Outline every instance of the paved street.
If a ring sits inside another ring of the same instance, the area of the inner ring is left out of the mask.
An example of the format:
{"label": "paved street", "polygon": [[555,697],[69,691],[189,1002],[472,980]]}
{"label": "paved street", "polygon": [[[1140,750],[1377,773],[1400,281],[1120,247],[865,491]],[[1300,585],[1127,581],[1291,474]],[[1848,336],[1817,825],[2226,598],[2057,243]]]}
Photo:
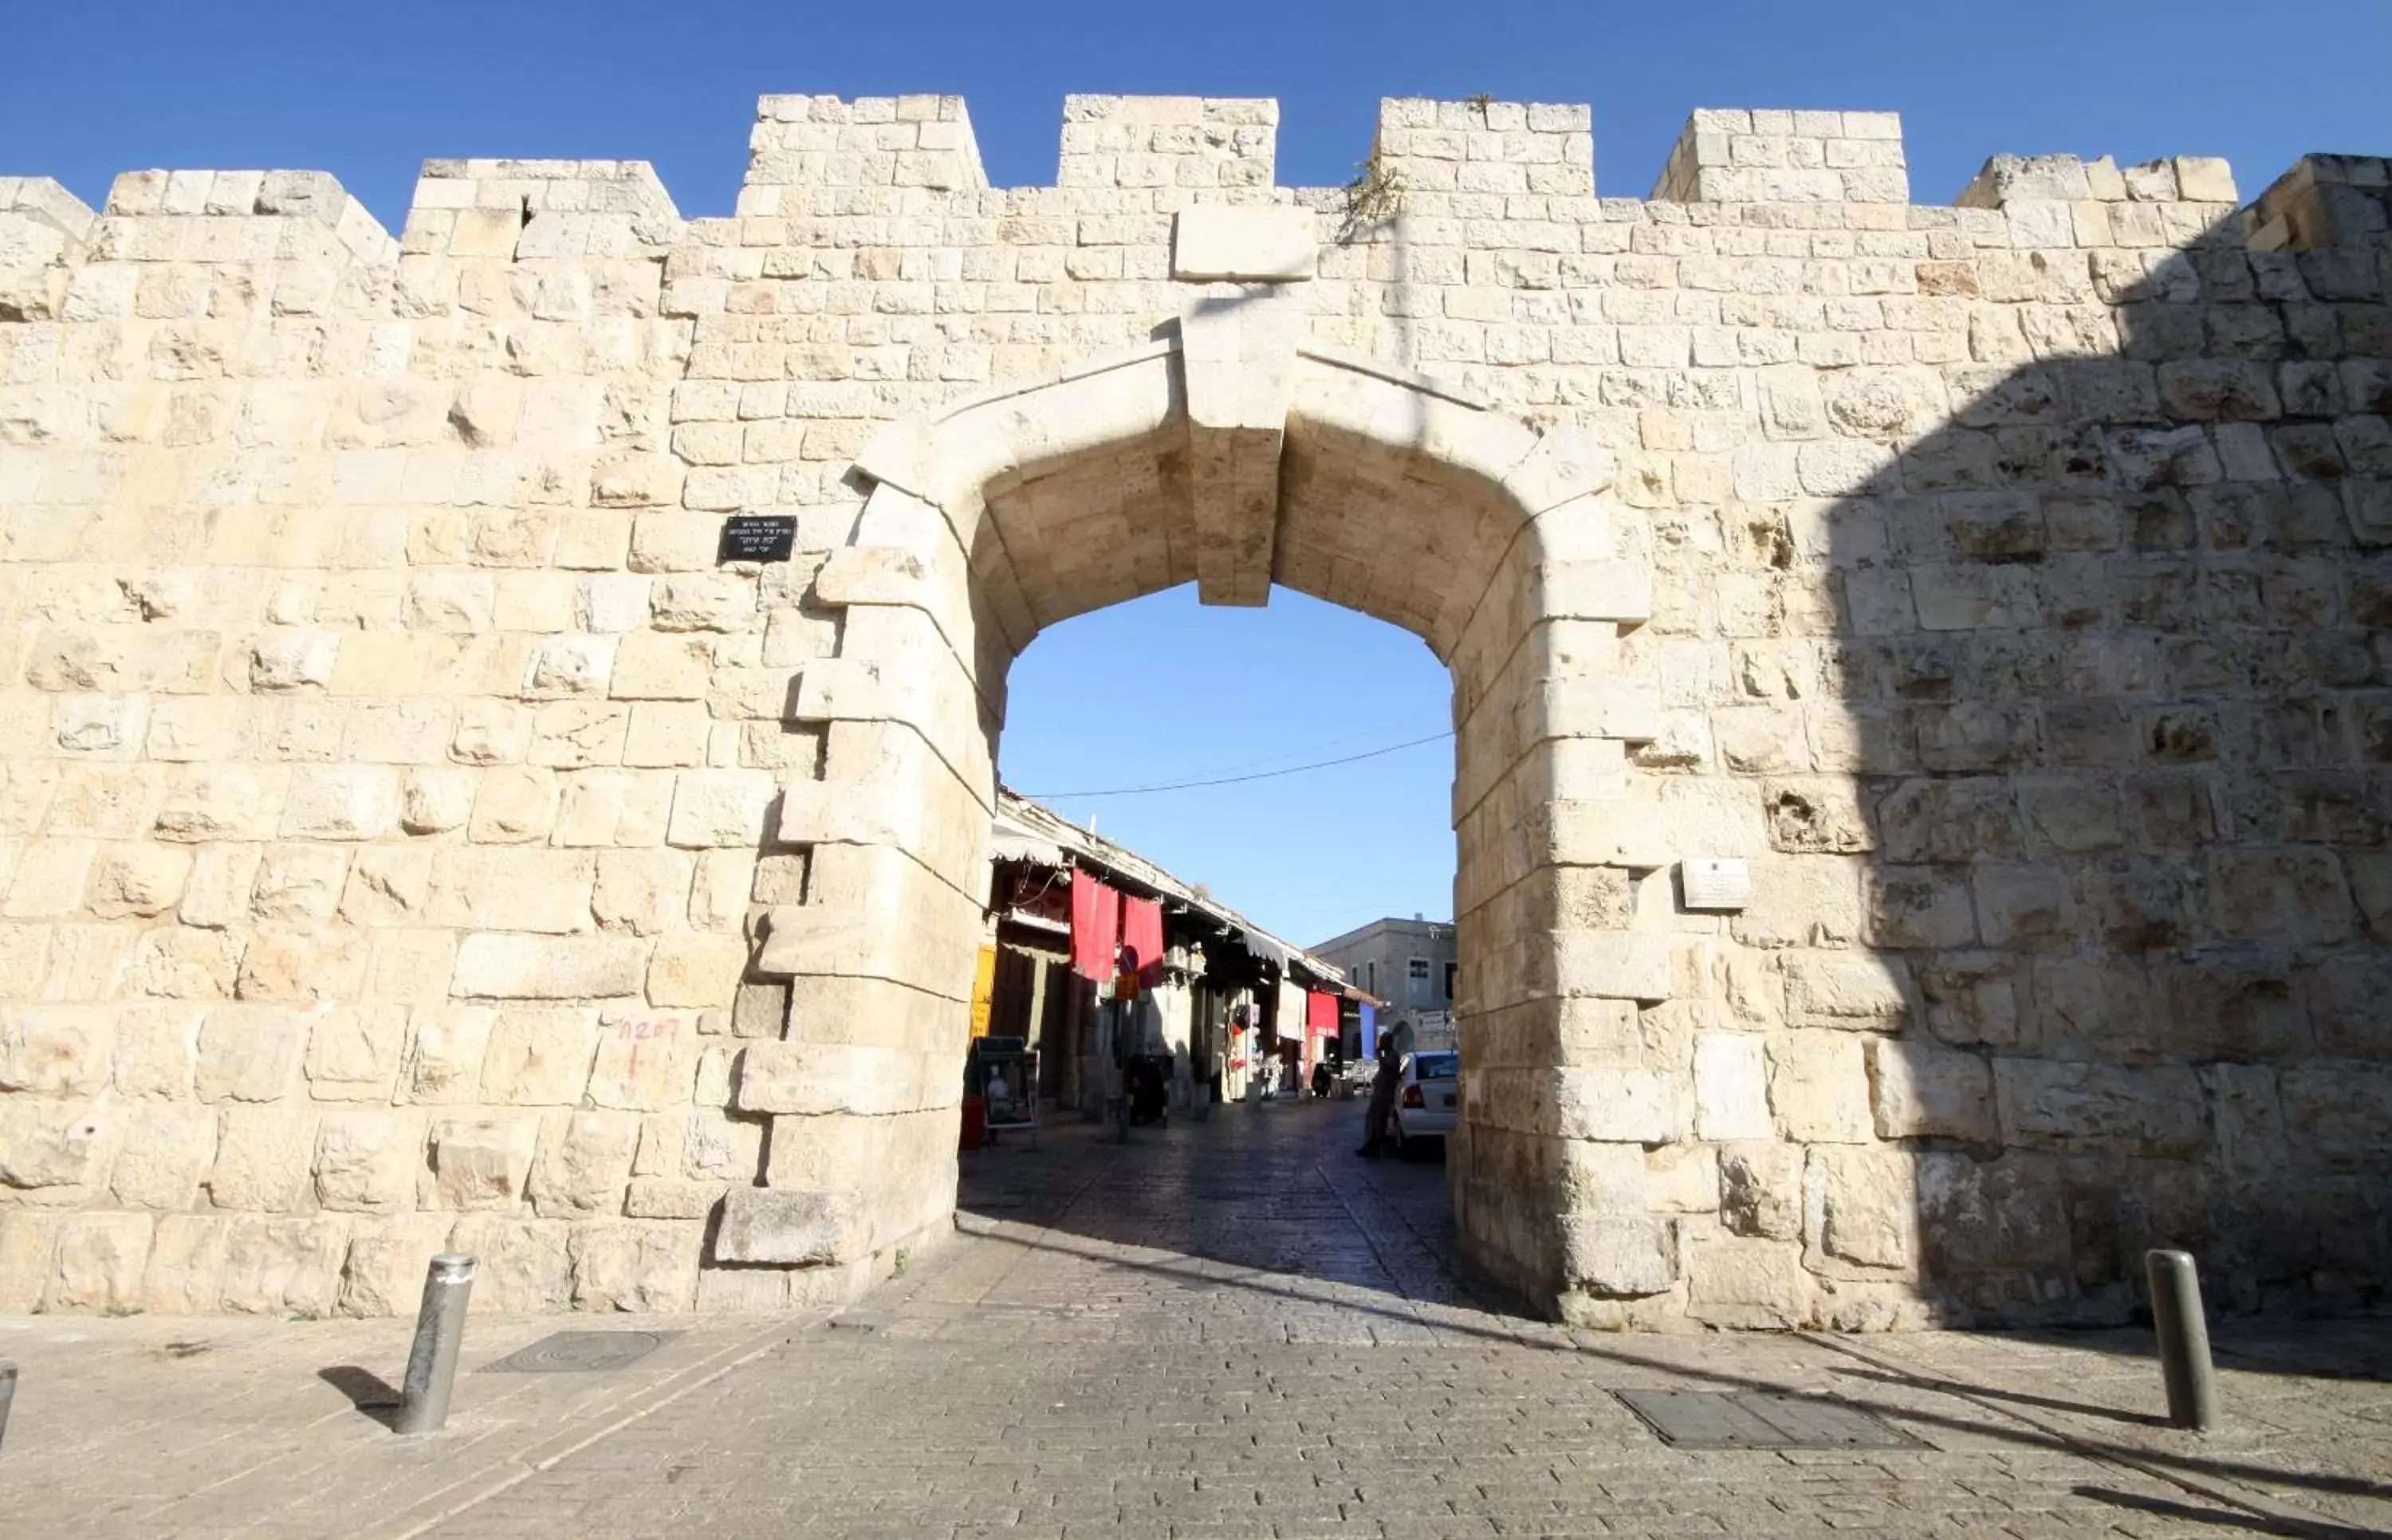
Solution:
{"label": "paved street", "polygon": [[[1077,1122],[971,1158],[963,1234],[837,1318],[760,1321],[545,1317],[474,1323],[470,1366],[560,1327],[686,1330],[630,1369],[597,1375],[464,1375],[448,1431],[401,1442],[348,1403],[368,1365],[397,1377],[406,1323],[32,1318],[0,1326],[0,1352],[25,1364],[26,1384],[0,1465],[1,1534],[17,1535],[870,1536],[1750,1535],[2180,1536],[2384,1533],[2392,1529],[2392,1331],[2381,1321],[2221,1332],[2231,1427],[2205,1442],[2154,1425],[2158,1383],[2143,1337],[1630,1337],[1576,1333],[1485,1310],[1452,1269],[1441,1171],[1434,1160],[1361,1162],[1350,1154],[1358,1106],[1276,1104],[1136,1132],[1126,1148]],[[1887,1448],[1686,1450],[1661,1443],[1614,1391],[1760,1390],[1837,1397],[1877,1413],[1906,1441]]]}

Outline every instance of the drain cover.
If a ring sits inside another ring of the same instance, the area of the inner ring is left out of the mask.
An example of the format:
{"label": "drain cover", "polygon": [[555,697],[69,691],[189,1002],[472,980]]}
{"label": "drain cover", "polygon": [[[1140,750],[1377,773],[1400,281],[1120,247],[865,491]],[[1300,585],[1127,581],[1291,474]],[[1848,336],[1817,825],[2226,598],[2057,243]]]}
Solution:
{"label": "drain cover", "polygon": [[625,1331],[564,1331],[546,1337],[483,1367],[486,1372],[601,1372],[625,1367],[681,1333],[673,1332]]}
{"label": "drain cover", "polygon": [[1620,1391],[1614,1393],[1666,1443],[1684,1448],[1795,1448],[1912,1447],[1915,1441],[1875,1417],[1848,1405],[1829,1400],[1776,1393],[1655,1391]]}

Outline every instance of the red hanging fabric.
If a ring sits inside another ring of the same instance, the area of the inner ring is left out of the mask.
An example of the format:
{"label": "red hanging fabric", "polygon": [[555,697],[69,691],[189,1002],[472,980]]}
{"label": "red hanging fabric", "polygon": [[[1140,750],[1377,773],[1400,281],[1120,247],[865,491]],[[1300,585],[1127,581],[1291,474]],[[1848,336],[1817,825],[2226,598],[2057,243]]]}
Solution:
{"label": "red hanging fabric", "polygon": [[1339,996],[1320,991],[1309,991],[1306,1004],[1306,1024],[1309,1032],[1333,1034],[1339,1030]]}
{"label": "red hanging fabric", "polygon": [[1120,933],[1121,894],[1086,872],[1073,871],[1072,884],[1072,949],[1073,971],[1086,978],[1107,981],[1113,976],[1115,944]]}
{"label": "red hanging fabric", "polygon": [[1121,900],[1122,940],[1126,952],[1135,951],[1141,987],[1151,990],[1162,981],[1164,946],[1161,901],[1124,896]]}

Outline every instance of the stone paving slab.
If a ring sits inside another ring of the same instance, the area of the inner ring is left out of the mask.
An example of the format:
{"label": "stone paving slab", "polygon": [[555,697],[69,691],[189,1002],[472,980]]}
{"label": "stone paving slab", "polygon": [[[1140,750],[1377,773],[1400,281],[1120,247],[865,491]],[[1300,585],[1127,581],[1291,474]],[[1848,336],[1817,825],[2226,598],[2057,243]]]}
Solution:
{"label": "stone paving slab", "polygon": [[[410,1533],[742,1361],[786,1340],[807,1318],[713,1316],[672,1319],[682,1334],[625,1369],[601,1374],[480,1373],[481,1367],[558,1329],[599,1327],[588,1315],[474,1316],[448,1425],[435,1435],[398,1439],[370,1403],[391,1399],[405,1369],[410,1321],[291,1321],[242,1316],[90,1318],[50,1316],[0,1319],[0,1356],[19,1363],[21,1378],[0,1461],[0,1534],[75,1536],[394,1535]],[[655,1318],[622,1318],[624,1330],[656,1324]]]}
{"label": "stone paving slab", "polygon": [[1868,1355],[1847,1373],[1879,1380],[1906,1371],[1913,1383],[1959,1388],[1970,1398],[2060,1432],[2079,1445],[2114,1453],[2223,1495],[2271,1508],[2281,1519],[2317,1513],[2371,1532],[2392,1534],[2392,1317],[2285,1323],[2223,1320],[2213,1325],[2214,1356],[2218,1368],[2222,1426],[2204,1436],[2172,1429],[2152,1338],[2148,1331],[1894,1334],[1840,1343],[1846,1353]]}
{"label": "stone paving slab", "polygon": [[[406,1323],[58,1317],[0,1322],[0,1352],[25,1365],[26,1385],[0,1464],[0,1534],[32,1536],[668,1536],[1205,1537],[1618,1535],[2163,1537],[2380,1534],[2391,1379],[2380,1321],[2218,1331],[2232,1425],[2208,1441],[2150,1425],[2158,1379],[2136,1335],[1805,1337],[1577,1333],[1488,1308],[1457,1274],[1436,1163],[1353,1159],[1350,1108],[1302,1105],[1225,1110],[1210,1123],[1138,1131],[1128,1146],[1069,1123],[968,1162],[961,1236],[837,1317],[623,1319],[687,1332],[616,1375],[465,1374],[449,1430],[425,1441],[396,1440],[320,1372],[351,1364],[395,1379],[406,1352]],[[1830,1396],[1882,1418],[1915,1444],[1856,1450],[1671,1449],[1613,1393],[1641,1388]],[[474,1321],[469,1371],[553,1330],[602,1324],[553,1315]]]}

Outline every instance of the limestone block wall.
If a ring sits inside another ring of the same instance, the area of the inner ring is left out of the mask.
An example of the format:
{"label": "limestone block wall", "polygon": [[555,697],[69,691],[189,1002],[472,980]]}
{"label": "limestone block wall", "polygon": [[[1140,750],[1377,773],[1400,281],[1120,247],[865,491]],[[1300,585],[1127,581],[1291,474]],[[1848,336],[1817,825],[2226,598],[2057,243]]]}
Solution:
{"label": "limestone block wall", "polygon": [[[850,1292],[945,1223],[978,886],[1007,666],[1046,624],[1182,580],[1251,602],[1260,572],[1419,631],[1455,670],[1465,1126],[1451,1164],[1462,1232],[1481,1265],[1544,1307],[1587,1322],[1743,1326],[2108,1316],[2130,1307],[2142,1245],[2190,1245],[2230,1303],[2365,1296],[2391,1261],[2392,1040],[2384,1025],[2392,361],[2384,162],[2313,157],[2244,210],[2221,162],[1997,158],[1949,207],[1910,203],[1897,123],[1880,113],[1697,113],[1650,201],[1597,197],[1584,107],[1389,101],[1375,149],[1400,208],[1359,220],[1338,190],[1278,188],[1270,102],[1071,97],[1056,187],[989,188],[959,99],[765,97],[735,213],[688,220],[637,162],[431,162],[398,240],[317,174],[136,173],[96,215],[45,181],[0,179],[0,1309],[402,1311],[432,1249],[481,1253],[486,1308],[694,1309]],[[1213,205],[1281,211],[1316,251],[1255,280],[1174,278],[1179,214]],[[730,512],[793,517],[789,562],[718,561]],[[1684,861],[1748,861],[1740,908],[1691,905]],[[955,452],[967,397],[997,447]]]}

